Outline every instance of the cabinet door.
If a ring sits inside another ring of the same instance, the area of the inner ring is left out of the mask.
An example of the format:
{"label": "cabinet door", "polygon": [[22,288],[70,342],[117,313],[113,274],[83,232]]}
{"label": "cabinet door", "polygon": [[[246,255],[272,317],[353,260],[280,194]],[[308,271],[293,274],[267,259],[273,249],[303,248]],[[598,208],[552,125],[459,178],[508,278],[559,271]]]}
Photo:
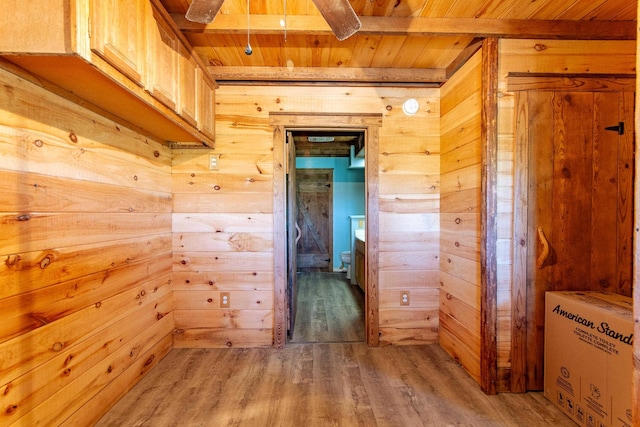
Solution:
{"label": "cabinet door", "polygon": [[205,135],[211,138],[214,138],[215,130],[215,89],[211,81],[205,77],[204,73],[207,72],[198,67],[198,129]]}
{"label": "cabinet door", "polygon": [[197,72],[198,66],[192,57],[190,52],[180,42],[179,51],[179,69],[180,103],[179,113],[187,122],[196,127],[197,121]]}
{"label": "cabinet door", "polygon": [[147,61],[148,75],[146,85],[147,89],[151,95],[168,107],[177,112],[178,98],[178,48],[180,43],[173,30],[155,7],[152,7],[152,12],[148,21],[148,43],[149,47]]}
{"label": "cabinet door", "polygon": [[145,20],[148,0],[91,0],[91,49],[102,58],[136,83],[142,85],[146,49],[145,42]]}

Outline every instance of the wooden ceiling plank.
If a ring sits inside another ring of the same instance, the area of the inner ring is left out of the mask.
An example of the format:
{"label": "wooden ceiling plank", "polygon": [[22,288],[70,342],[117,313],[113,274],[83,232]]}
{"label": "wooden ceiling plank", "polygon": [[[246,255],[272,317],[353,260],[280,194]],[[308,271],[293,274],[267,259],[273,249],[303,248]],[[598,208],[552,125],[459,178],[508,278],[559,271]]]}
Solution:
{"label": "wooden ceiling plank", "polygon": [[322,82],[339,81],[384,82],[388,83],[401,82],[424,83],[442,82],[446,81],[446,69],[415,69],[383,68],[368,68],[370,69],[337,67],[332,68],[306,67],[290,69],[286,67],[254,67],[232,66],[211,66],[207,68],[215,80],[222,81],[318,81]]}
{"label": "wooden ceiling plank", "polygon": [[[475,37],[531,38],[575,39],[584,40],[631,40],[636,38],[636,21],[628,21],[519,20],[513,19],[440,18],[392,17],[383,17],[361,16],[362,26],[358,34],[383,35],[427,36],[436,35],[467,35]],[[215,34],[225,33],[229,34],[246,33],[246,16],[236,15],[218,15],[212,23],[205,25],[187,21],[182,14],[172,14],[172,17],[182,32],[189,32]],[[287,20],[287,34],[322,35],[332,34],[331,30],[321,16],[290,16]],[[283,29],[280,24],[281,15],[253,15],[251,19],[251,32],[263,34],[283,34]]]}
{"label": "wooden ceiling plank", "polygon": [[622,17],[630,16],[634,16],[636,11],[637,5],[635,2],[630,2],[623,0],[616,2],[610,1],[606,3],[584,15],[584,20],[596,20],[619,19]]}
{"label": "wooden ceiling plank", "polygon": [[370,67],[378,49],[382,36],[356,35],[353,49],[353,53],[351,56],[349,66],[352,67]]}

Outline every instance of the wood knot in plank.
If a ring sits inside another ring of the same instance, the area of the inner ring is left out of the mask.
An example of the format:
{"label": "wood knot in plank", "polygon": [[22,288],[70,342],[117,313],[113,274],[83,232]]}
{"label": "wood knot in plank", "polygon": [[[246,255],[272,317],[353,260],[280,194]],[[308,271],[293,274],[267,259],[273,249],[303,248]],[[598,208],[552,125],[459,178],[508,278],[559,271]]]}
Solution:
{"label": "wood knot in plank", "polygon": [[155,355],[151,355],[145,362],[145,366],[150,366],[148,365],[152,364],[155,359]]}
{"label": "wood knot in plank", "polygon": [[43,269],[47,268],[51,263],[51,259],[50,255],[48,255],[40,261],[40,268]]}
{"label": "wood knot in plank", "polygon": [[28,214],[23,214],[16,217],[17,221],[24,222],[29,221],[31,218],[32,217]]}
{"label": "wood knot in plank", "polygon": [[63,366],[68,366],[72,360],[74,356],[71,353],[65,360],[63,364]]}

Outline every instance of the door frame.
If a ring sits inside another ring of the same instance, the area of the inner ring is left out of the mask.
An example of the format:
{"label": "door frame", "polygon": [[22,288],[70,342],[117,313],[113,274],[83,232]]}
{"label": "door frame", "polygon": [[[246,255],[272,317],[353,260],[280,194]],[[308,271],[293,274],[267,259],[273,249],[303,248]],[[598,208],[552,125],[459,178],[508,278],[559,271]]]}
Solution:
{"label": "door frame", "polygon": [[[513,260],[511,306],[511,359],[510,392],[527,392],[527,386],[527,266],[529,254],[526,242],[528,241],[528,212],[529,158],[530,154],[526,110],[523,103],[525,97],[520,97],[520,103],[515,105],[515,123],[514,127],[515,147],[514,153],[513,230]],[[615,76],[568,76],[529,74],[507,76],[507,92],[525,92],[531,90],[564,91],[586,91],[590,92],[605,91],[625,91],[634,92],[636,83],[635,77]]]}
{"label": "door frame", "polygon": [[286,132],[290,130],[353,130],[364,131],[366,152],[365,160],[366,222],[366,264],[365,279],[366,283],[365,314],[366,342],[371,346],[379,346],[378,269],[379,225],[379,207],[378,196],[379,170],[378,165],[379,129],[382,125],[382,114],[294,113],[271,112],[269,116],[271,126],[273,130],[274,186],[273,226],[274,246],[274,328],[273,347],[282,349],[286,343],[287,332],[286,317],[287,265],[286,261],[287,249],[286,223],[287,219],[286,188],[286,177],[287,163],[285,146]]}

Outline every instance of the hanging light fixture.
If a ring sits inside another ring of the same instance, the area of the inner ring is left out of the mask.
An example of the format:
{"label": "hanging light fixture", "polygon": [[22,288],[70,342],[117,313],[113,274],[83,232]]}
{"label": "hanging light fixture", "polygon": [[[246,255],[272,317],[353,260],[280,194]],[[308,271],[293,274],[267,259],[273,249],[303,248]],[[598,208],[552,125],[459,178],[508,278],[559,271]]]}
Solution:
{"label": "hanging light fixture", "polygon": [[287,2],[288,1],[284,0],[284,11],[283,18],[281,21],[281,25],[284,29],[284,40],[286,43],[287,39],[287,29],[286,25],[287,15]]}
{"label": "hanging light fixture", "polygon": [[249,56],[250,55],[251,55],[253,51],[251,46],[250,43],[250,0],[247,0],[247,44],[245,48],[245,54]]}

